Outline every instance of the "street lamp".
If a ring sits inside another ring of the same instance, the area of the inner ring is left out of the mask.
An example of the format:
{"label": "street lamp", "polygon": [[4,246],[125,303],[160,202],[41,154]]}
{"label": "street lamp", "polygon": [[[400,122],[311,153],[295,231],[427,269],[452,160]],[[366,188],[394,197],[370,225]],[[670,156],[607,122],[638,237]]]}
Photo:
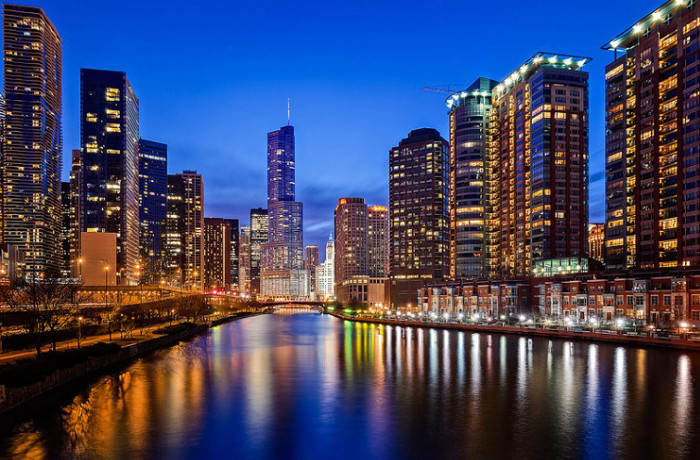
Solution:
{"label": "street lamp", "polygon": [[83,318],[84,317],[80,316],[78,318],[78,327],[77,346],[79,350],[81,347],[81,325]]}
{"label": "street lamp", "polygon": [[82,270],[83,258],[78,258],[77,262],[79,270],[79,277],[82,281]]}

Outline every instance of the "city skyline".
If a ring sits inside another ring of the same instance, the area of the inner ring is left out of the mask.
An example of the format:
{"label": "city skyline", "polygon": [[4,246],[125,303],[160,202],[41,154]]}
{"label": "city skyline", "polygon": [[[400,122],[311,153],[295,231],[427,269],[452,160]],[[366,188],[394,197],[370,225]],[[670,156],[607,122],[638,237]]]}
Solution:
{"label": "city skyline", "polygon": [[[141,13],[153,12],[163,16],[162,26],[148,21],[149,14],[128,16],[135,33],[118,47],[96,32],[117,25],[127,12],[100,13],[109,5],[74,6],[52,0],[39,2],[17,2],[42,7],[62,34],[64,49],[64,138],[63,181],[70,166],[66,153],[79,146],[79,68],[88,67],[126,72],[142,102],[141,136],[170,145],[170,173],[196,167],[204,176],[209,196],[205,215],[244,219],[251,208],[264,206],[265,174],[265,133],[284,122],[286,97],[292,97],[292,120],[302,134],[298,140],[298,199],[305,203],[305,244],[323,245],[332,226],[332,211],[338,196],[365,196],[369,202],[386,205],[388,176],[385,153],[407,130],[425,127],[434,128],[446,136],[448,123],[443,95],[420,92],[420,87],[453,84],[460,90],[480,76],[501,80],[535,50],[549,50],[549,43],[565,41],[557,51],[594,57],[587,69],[591,75],[591,222],[604,221],[604,69],[613,56],[599,47],[630,25],[623,18],[642,17],[658,5],[658,1],[620,2],[615,11],[599,19],[593,11],[608,4],[594,0],[587,11],[576,10],[577,20],[584,24],[594,19],[598,27],[581,37],[570,33],[569,14],[575,7],[556,3],[544,17],[515,5],[504,16],[503,30],[490,30],[477,24],[474,33],[486,38],[476,46],[452,28],[419,44],[389,41],[378,51],[370,47],[372,39],[387,33],[381,19],[390,15],[414,22],[421,19],[409,3],[405,11],[392,11],[389,6],[372,5],[376,18],[366,23],[360,21],[361,6],[349,6],[342,16],[324,8],[305,18],[303,9],[287,11],[302,22],[326,18],[332,26],[345,19],[349,25],[337,32],[320,25],[314,31],[342,37],[347,28],[360,27],[367,33],[352,47],[343,40],[334,58],[319,68],[313,57],[327,45],[308,46],[310,32],[292,34],[277,32],[270,38],[256,42],[259,33],[242,24],[237,32],[210,32],[204,38],[223,42],[199,54],[198,40],[187,41],[163,30],[187,19],[179,7],[165,8],[160,1],[138,6]],[[407,58],[412,46],[419,50],[433,49],[445,60],[454,49],[462,49],[469,58],[438,70],[417,68],[397,78],[394,64]],[[284,36],[291,51],[283,59],[291,71],[281,80],[259,56]],[[220,53],[213,65],[226,74],[252,65],[251,74],[244,79],[213,77],[216,73],[197,72],[197,65],[180,66],[180,56],[186,56],[190,64],[202,63],[214,53]],[[517,33],[517,28],[503,35],[521,16],[524,24],[537,19],[551,23],[544,31],[529,31],[530,38],[503,48],[504,38]],[[244,5],[239,13],[220,6],[221,16],[234,20],[267,6]],[[332,142],[341,133],[341,125],[359,134],[340,144]],[[385,58],[378,69],[360,65],[360,55],[367,54],[370,62]],[[346,175],[327,170],[337,163],[356,178],[352,181],[343,180]],[[333,105],[345,108],[332,123],[325,114]],[[473,5],[473,14],[487,13],[486,5]],[[239,51],[238,37],[251,47],[251,51]],[[368,119],[367,115],[381,110],[386,116]],[[205,13],[206,7],[191,12],[196,18]],[[198,89],[193,91],[186,81],[198,81]],[[237,168],[219,167],[234,159]],[[177,67],[176,76],[166,74]],[[193,131],[180,129],[187,123]],[[338,154],[326,155],[330,148]],[[86,21],[97,16],[100,21]]]}

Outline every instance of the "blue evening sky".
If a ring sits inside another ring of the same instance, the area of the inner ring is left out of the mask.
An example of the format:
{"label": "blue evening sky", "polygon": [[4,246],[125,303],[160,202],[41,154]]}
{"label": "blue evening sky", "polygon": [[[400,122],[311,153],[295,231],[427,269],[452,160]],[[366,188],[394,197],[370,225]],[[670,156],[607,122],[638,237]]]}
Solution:
{"label": "blue evening sky", "polygon": [[286,123],[286,98],[291,97],[297,145],[297,199],[305,203],[305,243],[323,244],[333,226],[333,211],[339,196],[363,196],[369,203],[386,204],[388,199],[388,150],[415,127],[435,127],[447,138],[445,95],[420,91],[424,86],[467,85],[480,76],[502,79],[538,50],[592,57],[590,88],[591,221],[604,220],[604,67],[613,57],[599,47],[662,3],[658,0],[538,0],[530,3],[518,0],[484,1],[426,0],[279,1],[83,0],[40,0],[24,3],[43,7],[64,40],[64,177],[69,165],[69,150],[79,147],[79,68],[86,67],[126,71],[140,101],[141,137],[169,144],[169,172],[195,168],[204,175],[206,216],[239,218],[246,225],[250,208],[266,205],[266,133]]}

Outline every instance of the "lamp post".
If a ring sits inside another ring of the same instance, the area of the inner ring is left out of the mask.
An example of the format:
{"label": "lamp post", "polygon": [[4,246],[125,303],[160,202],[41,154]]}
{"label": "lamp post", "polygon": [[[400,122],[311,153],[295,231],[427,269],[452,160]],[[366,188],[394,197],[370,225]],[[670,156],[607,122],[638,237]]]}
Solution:
{"label": "lamp post", "polygon": [[79,278],[82,282],[82,270],[83,258],[78,258],[77,262],[79,271]]}
{"label": "lamp post", "polygon": [[79,350],[81,347],[81,325],[83,318],[84,317],[80,316],[78,318],[78,327],[77,346]]}

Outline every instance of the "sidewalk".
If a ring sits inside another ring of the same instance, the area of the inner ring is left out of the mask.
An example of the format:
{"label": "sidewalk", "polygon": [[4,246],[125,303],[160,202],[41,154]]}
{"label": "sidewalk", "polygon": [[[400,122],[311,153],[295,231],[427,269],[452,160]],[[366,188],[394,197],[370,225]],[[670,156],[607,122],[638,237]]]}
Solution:
{"label": "sidewalk", "polygon": [[[144,329],[144,333],[142,336],[140,328],[132,330],[128,337],[121,339],[119,331],[112,332],[112,339],[110,342],[108,333],[104,334],[90,336],[81,338],[81,347],[94,344],[98,342],[117,343],[123,346],[142,341],[157,336],[151,332],[167,326],[171,324],[168,322],[153,326]],[[32,348],[30,349],[16,350],[0,353],[0,365],[8,363],[15,360],[26,358],[36,358],[36,350]],[[57,342],[56,350],[77,349],[77,339],[72,339],[63,341]],[[43,352],[51,351],[52,346],[49,344],[42,347]],[[179,321],[172,324],[176,324],[182,321]]]}

